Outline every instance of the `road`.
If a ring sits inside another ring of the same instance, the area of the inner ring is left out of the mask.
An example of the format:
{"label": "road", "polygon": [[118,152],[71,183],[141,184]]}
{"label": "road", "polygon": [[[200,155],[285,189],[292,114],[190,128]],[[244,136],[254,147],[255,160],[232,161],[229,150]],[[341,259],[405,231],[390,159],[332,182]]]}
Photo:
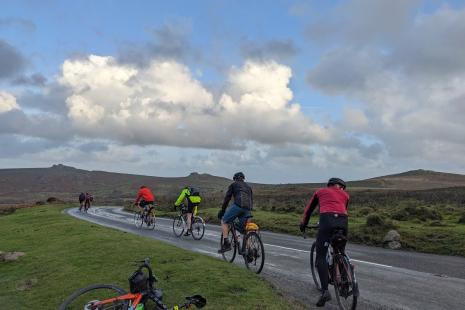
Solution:
{"label": "road", "polygon": [[[347,251],[355,265],[355,270],[359,283],[361,295],[358,309],[422,309],[426,310],[447,309],[465,309],[465,258],[391,250],[348,243]],[[262,232],[266,258],[262,276],[272,283],[287,296],[305,304],[308,309],[315,309],[318,293],[312,281],[309,269],[309,250],[313,240],[289,235],[266,232]],[[220,226],[207,224],[204,238],[200,241],[196,241],[189,237],[176,238],[172,231],[172,219],[157,218],[156,230],[138,229],[134,226],[132,214],[128,213],[117,207],[92,207],[87,214],[81,213],[76,209],[67,209],[68,214],[81,219],[105,226],[164,241],[182,248],[219,258],[222,257],[216,252],[219,246]],[[337,304],[332,291],[333,298],[324,309],[337,309]],[[242,258],[236,258],[236,262],[244,266]]]}

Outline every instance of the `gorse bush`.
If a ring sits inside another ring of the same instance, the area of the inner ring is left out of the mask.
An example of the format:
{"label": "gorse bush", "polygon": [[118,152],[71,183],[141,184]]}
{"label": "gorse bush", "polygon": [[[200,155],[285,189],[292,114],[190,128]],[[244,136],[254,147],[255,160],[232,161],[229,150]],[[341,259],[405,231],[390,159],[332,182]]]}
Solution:
{"label": "gorse bush", "polygon": [[368,215],[366,221],[366,226],[372,227],[379,226],[383,226],[385,225],[385,221],[379,214],[375,213],[372,213]]}
{"label": "gorse bush", "polygon": [[463,213],[460,217],[458,221],[459,224],[465,224],[465,213]]}

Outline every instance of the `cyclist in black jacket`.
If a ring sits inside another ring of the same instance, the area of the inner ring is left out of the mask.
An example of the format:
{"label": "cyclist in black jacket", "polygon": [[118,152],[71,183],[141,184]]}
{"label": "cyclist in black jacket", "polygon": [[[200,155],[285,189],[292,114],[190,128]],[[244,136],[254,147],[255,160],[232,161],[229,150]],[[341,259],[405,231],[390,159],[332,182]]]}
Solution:
{"label": "cyclist in black jacket", "polygon": [[[227,192],[221,209],[218,214],[218,218],[221,220],[222,226],[222,230],[224,239],[222,244],[222,248],[217,253],[222,253],[231,250],[231,245],[227,237],[229,232],[229,224],[233,222],[237,216],[240,220],[240,229],[242,233],[247,219],[251,217],[251,212],[253,205],[253,195],[251,187],[244,181],[245,177],[242,172],[237,172],[233,178],[234,182],[229,187]],[[226,210],[231,199],[234,198],[234,203]]]}

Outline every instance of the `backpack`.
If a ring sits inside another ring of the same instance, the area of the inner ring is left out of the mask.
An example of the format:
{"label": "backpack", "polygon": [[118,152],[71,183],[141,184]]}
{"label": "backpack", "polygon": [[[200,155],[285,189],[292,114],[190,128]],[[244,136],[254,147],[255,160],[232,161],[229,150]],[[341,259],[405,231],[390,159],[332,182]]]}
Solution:
{"label": "backpack", "polygon": [[198,188],[190,187],[189,189],[190,195],[188,196],[200,196],[200,192]]}
{"label": "backpack", "polygon": [[85,194],[83,193],[82,192],[79,196],[79,200],[82,201],[86,200],[85,199]]}

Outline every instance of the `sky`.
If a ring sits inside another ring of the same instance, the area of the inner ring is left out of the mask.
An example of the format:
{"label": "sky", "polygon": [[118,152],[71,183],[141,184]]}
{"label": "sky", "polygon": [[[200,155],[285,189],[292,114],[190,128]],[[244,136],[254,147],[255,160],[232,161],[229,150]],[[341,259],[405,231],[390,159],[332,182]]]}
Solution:
{"label": "sky", "polygon": [[354,180],[418,169],[465,173],[465,1],[416,0],[272,1],[4,1],[0,13],[0,168],[45,167],[60,163],[84,169],[162,176],[184,176],[194,172],[230,177],[237,171],[244,171],[247,180],[266,183],[321,182],[332,176]]}

